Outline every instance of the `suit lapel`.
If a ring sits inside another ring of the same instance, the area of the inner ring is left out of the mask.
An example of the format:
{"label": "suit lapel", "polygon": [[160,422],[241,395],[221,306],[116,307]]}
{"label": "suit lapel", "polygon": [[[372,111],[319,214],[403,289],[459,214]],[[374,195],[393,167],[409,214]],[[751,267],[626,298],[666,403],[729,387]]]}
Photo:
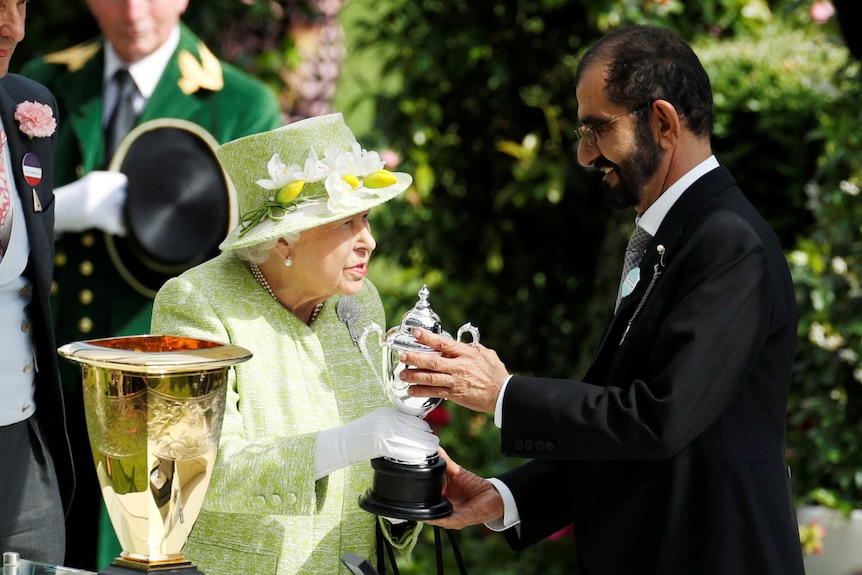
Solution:
{"label": "suit lapel", "polygon": [[[641,278],[630,295],[622,300],[619,307],[607,327],[588,371],[588,376],[598,362],[600,355],[617,348],[619,341],[619,336],[643,299],[656,271],[656,265],[660,262],[665,267],[671,265],[679,241],[691,217],[705,202],[724,189],[736,183],[727,168],[720,166],[699,179],[690,186],[668,212],[650,243],[640,264]],[[658,252],[658,246],[663,246],[663,255]]]}
{"label": "suit lapel", "polygon": [[[15,184],[23,209],[23,215],[26,221],[32,260],[50,262],[53,257],[53,231],[48,229],[43,210],[52,204],[53,196],[53,167],[52,138],[40,137],[30,139],[20,132],[17,122],[14,118],[14,110],[18,103],[32,96],[17,92],[8,81],[0,80],[0,113],[9,143],[11,172],[8,176]],[[23,159],[28,153],[37,158],[43,171],[41,181],[34,186],[26,181],[23,170]],[[37,288],[46,305],[51,274],[51,265],[45,266],[31,266]]]}
{"label": "suit lapel", "polygon": [[42,211],[42,206],[50,205],[52,190],[47,186],[40,184],[34,187],[24,179],[23,162],[25,156],[29,153],[37,158],[43,170],[50,170],[51,166],[45,164],[51,159],[45,154],[39,154],[43,142],[50,142],[49,138],[35,138],[31,139],[23,135],[18,129],[18,124],[14,117],[14,109],[21,100],[10,93],[5,83],[0,83],[0,110],[10,149],[10,155],[11,173],[6,176],[13,180],[25,210],[27,214]]}

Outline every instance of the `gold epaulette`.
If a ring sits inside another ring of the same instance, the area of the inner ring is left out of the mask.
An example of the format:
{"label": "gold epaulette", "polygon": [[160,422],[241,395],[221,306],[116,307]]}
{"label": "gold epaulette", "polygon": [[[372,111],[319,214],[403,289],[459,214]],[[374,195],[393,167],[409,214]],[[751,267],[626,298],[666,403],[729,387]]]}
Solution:
{"label": "gold epaulette", "polygon": [[211,91],[218,91],[222,89],[224,84],[221,64],[217,58],[203,43],[199,43],[198,50],[201,59],[201,63],[187,50],[182,50],[178,56],[178,63],[181,75],[178,85],[182,92],[187,95],[194,93],[202,88]]}
{"label": "gold epaulette", "polygon": [[91,42],[79,44],[75,46],[46,55],[44,58],[45,63],[54,64],[65,65],[70,72],[75,72],[79,70],[101,49],[101,45],[99,41],[91,41]]}

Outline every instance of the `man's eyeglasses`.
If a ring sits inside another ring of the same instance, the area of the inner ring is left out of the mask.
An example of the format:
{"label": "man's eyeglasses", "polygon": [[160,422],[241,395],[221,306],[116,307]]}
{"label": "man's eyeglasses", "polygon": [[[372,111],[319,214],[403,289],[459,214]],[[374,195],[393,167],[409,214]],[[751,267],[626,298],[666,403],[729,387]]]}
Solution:
{"label": "man's eyeglasses", "polygon": [[578,139],[591,147],[597,147],[597,139],[599,135],[599,130],[604,127],[621,118],[639,111],[650,105],[649,102],[638,106],[631,110],[618,115],[592,126],[584,124],[575,129],[575,133]]}

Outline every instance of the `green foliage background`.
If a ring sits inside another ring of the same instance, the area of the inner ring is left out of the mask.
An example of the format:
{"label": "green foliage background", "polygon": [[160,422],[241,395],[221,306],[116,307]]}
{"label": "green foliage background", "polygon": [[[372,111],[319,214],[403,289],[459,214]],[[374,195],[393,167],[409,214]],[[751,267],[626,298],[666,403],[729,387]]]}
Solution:
{"label": "green foliage background", "polygon": [[[343,81],[363,86],[374,107],[370,138],[403,154],[403,169],[416,174],[416,191],[407,203],[387,205],[377,216],[380,251],[373,277],[384,291],[389,310],[407,310],[423,282],[430,286],[434,306],[452,329],[468,319],[481,328],[483,342],[497,350],[513,372],[575,378],[583,372],[610,313],[619,264],[634,214],[610,212],[600,203],[595,175],[575,165],[573,130],[577,116],[571,73],[583,48],[609,27],[636,21],[671,26],[693,43],[713,82],[716,108],[715,152],[775,229],[794,262],[800,310],[800,338],[788,422],[788,460],[794,471],[793,488],[800,502],[815,500],[846,508],[862,506],[862,454],[857,444],[860,383],[859,245],[858,182],[859,68],[846,51],[834,22],[820,26],[809,19],[810,2],[615,2],[520,1],[484,2],[418,0],[409,2],[367,3],[355,50],[376,55],[384,82],[362,81],[363,70],[348,66]],[[521,554],[512,554],[497,537],[477,527],[462,532],[469,564],[486,573],[573,573],[570,538],[548,540]],[[465,466],[487,477],[520,462],[499,459],[499,433],[486,418],[449,405],[453,422],[441,431],[441,443]],[[406,572],[431,572],[433,561],[426,544]],[[811,336],[814,321],[841,340],[840,345]]]}
{"label": "green foliage background", "polygon": [[[583,373],[611,311],[622,251],[633,224],[633,213],[610,212],[601,202],[597,175],[576,165],[574,153],[577,112],[572,75],[581,51],[606,30],[636,21],[670,26],[693,43],[713,82],[716,112],[714,149],[778,232],[793,268],[800,312],[799,345],[788,419],[788,459],[794,470],[793,488],[800,502],[812,499],[845,508],[862,507],[861,408],[862,304],[862,211],[858,197],[862,182],[860,71],[845,49],[834,20],[822,25],[811,22],[809,0],[615,0],[350,0],[342,14],[350,50],[336,102],[366,149],[393,149],[403,158],[399,169],[415,174],[415,187],[404,200],[376,209],[373,218],[379,245],[370,274],[382,292],[392,325],[412,306],[423,283],[431,290],[431,303],[451,333],[468,320],[480,327],[483,342],[497,350],[512,372],[574,378]],[[295,63],[295,50],[286,29],[295,11],[310,11],[305,2],[285,0],[211,0],[192,2],[185,20],[216,50],[281,90],[280,74]],[[566,534],[515,555],[500,537],[478,527],[458,533],[469,570],[482,574],[575,573],[572,538]],[[499,433],[487,416],[447,405],[451,421],[439,427],[441,442],[463,466],[489,477],[521,462],[500,457]],[[13,63],[84,40],[96,33],[83,1],[42,0],[31,4],[27,39],[18,49]],[[427,528],[410,564],[401,564],[403,574],[435,572],[431,530]],[[447,572],[456,572],[451,553],[446,551]]]}

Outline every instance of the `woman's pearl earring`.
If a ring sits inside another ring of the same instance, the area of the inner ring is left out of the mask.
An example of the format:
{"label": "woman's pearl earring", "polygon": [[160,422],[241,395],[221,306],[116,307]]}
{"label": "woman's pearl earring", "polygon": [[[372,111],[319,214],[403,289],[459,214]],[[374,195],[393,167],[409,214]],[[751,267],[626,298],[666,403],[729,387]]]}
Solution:
{"label": "woman's pearl earring", "polygon": [[284,261],[284,265],[287,267],[289,267],[293,265],[292,257],[288,256]]}

